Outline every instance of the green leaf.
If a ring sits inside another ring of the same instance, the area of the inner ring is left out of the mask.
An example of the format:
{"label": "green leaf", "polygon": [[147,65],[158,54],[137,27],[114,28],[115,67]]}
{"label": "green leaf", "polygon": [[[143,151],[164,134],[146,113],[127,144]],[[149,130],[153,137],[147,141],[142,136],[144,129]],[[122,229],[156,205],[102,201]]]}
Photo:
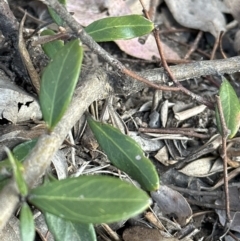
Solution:
{"label": "green leaf", "polygon": [[14,146],[12,153],[13,151],[14,158],[21,162],[25,160],[26,157],[30,152],[36,144],[38,140],[39,139],[33,139],[28,141],[27,141],[20,144],[15,147]]}
{"label": "green leaf", "polygon": [[[51,59],[53,59],[56,53],[64,46],[64,42],[61,40],[55,40],[53,41],[48,43],[42,44],[42,47],[46,55]],[[45,30],[41,32],[41,36],[52,35],[56,34],[55,33],[55,32],[49,29],[48,29],[46,30]]]}
{"label": "green leaf", "polygon": [[[22,143],[13,148],[12,153],[15,159],[19,161],[19,162],[23,162],[24,161],[26,157],[32,149],[36,144],[37,143],[37,139],[33,139]],[[3,168],[11,168],[11,162],[10,164],[9,158],[3,159],[5,160],[0,161],[0,169]]]}
{"label": "green leaf", "polygon": [[28,188],[22,174],[24,170],[23,166],[19,161],[15,160],[15,159],[11,152],[7,147],[6,150],[6,151],[10,162],[13,169],[13,174],[19,190],[20,194],[25,197],[28,193]]}
{"label": "green leaf", "polygon": [[[229,138],[233,138],[236,134],[239,128],[240,124],[240,106],[238,97],[236,93],[230,83],[224,78],[220,88],[219,93],[220,98],[222,106],[224,117],[226,124],[227,128],[231,131]],[[223,132],[222,131],[219,113],[217,109],[216,110],[216,115],[217,125],[220,132],[221,133]]]}
{"label": "green leaf", "polygon": [[[64,22],[61,18],[55,11],[53,8],[49,7],[48,6],[48,11],[50,15],[55,22],[58,26],[64,26]],[[66,4],[66,0],[59,0],[59,4],[60,3],[65,6]]]}
{"label": "green leaf", "polygon": [[32,213],[30,208],[26,202],[24,202],[21,209],[20,214],[20,224],[21,240],[26,241],[33,241],[35,237],[35,227]]}
{"label": "green leaf", "polygon": [[68,220],[83,223],[94,223],[113,222],[126,219],[142,212],[149,206],[150,200],[145,192],[124,181],[119,180],[115,178],[102,176],[81,176],[77,178],[71,178],[53,182],[47,183],[43,186],[33,189],[28,197],[29,201],[44,212],[47,212]]}
{"label": "green leaf", "polygon": [[45,69],[42,76],[41,83],[39,99],[40,99],[40,104],[44,119],[47,123],[51,131],[61,118],[65,112],[71,100],[76,85],[79,77],[83,55],[83,51],[81,46],[79,40],[73,40],[60,49],[53,59]]}
{"label": "green leaf", "polygon": [[145,157],[143,152],[140,146],[131,138],[123,134],[117,129],[109,125],[98,122],[93,120],[92,118],[88,117],[88,123],[98,142],[101,147],[106,154],[113,165],[130,175],[132,178],[139,182],[139,183],[144,190],[151,191],[159,189],[159,178],[155,167],[149,159]]}
{"label": "green leaf", "polygon": [[73,222],[66,220],[49,213],[44,213],[45,219],[49,228],[50,231],[56,241],[68,240],[75,241],[97,241],[93,225],[91,224],[85,224]]}
{"label": "green leaf", "polygon": [[65,6],[66,6],[66,0],[58,0],[59,2],[60,3]]}
{"label": "green leaf", "polygon": [[58,26],[63,26],[64,24],[64,22],[61,18],[55,11],[53,8],[49,7],[48,6],[48,11],[50,15],[54,21]]}
{"label": "green leaf", "polygon": [[117,40],[120,39],[128,39],[138,37],[149,33],[153,30],[154,26],[152,22],[143,17],[139,15],[127,15],[129,16],[110,17],[98,20],[92,23],[85,28],[85,30],[96,42],[111,41]]}

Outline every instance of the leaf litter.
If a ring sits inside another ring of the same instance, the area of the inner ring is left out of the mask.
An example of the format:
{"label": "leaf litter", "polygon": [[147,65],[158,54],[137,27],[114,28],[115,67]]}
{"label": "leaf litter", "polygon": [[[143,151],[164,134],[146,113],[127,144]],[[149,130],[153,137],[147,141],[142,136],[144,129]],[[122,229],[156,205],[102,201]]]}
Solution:
{"label": "leaf litter", "polygon": [[[222,183],[222,165],[220,159],[221,138],[210,139],[213,135],[217,133],[215,120],[213,112],[206,108],[196,113],[192,113],[193,108],[199,109],[199,104],[178,92],[163,92],[162,96],[154,106],[154,91],[146,87],[142,92],[126,97],[114,97],[110,109],[112,119],[105,118],[105,120],[137,137],[137,141],[143,144],[142,148],[156,166],[159,172],[161,183],[161,187],[152,197],[154,201],[153,212],[162,223],[165,229],[160,232],[155,230],[155,226],[141,215],[137,219],[138,226],[132,225],[132,219],[128,220],[129,230],[126,227],[123,236],[124,240],[146,240],[145,232],[148,238],[156,233],[153,240],[199,240],[206,238],[217,239],[218,235],[211,234],[215,224],[219,224],[217,232],[222,233],[226,219],[224,209],[224,194],[221,187]],[[168,8],[170,15],[175,21],[169,19],[168,23],[173,24],[168,26],[163,22],[157,22],[164,31],[177,31],[173,34],[163,33],[163,39],[166,44],[164,48],[167,59],[181,60],[195,37],[196,30],[204,31],[204,38],[200,42],[197,50],[204,49],[210,56],[214,40],[213,36],[217,37],[222,30],[226,30],[231,21],[226,19],[225,12],[232,15],[233,19],[239,20],[237,1],[166,1],[158,5],[158,9]],[[111,166],[105,156],[101,154],[99,149],[88,146],[80,146],[82,134],[85,130],[84,123],[74,126],[74,141],[71,145],[64,143],[62,148],[67,158],[61,157],[55,165],[56,170],[52,169],[53,174],[63,177],[76,173],[83,163],[87,163],[83,170],[87,172],[99,165],[97,173],[114,175],[132,181],[125,173],[121,173],[115,168]],[[73,12],[78,21],[84,26],[98,19],[109,16],[116,16],[134,13],[133,4],[140,5],[135,1],[80,1],[68,0],[68,9]],[[122,51],[137,58],[137,66],[126,61],[127,65],[142,71],[146,68],[158,67],[159,63],[154,64],[154,58],[159,58],[152,35],[146,38],[145,44],[140,44],[136,38],[130,42],[124,41],[116,42]],[[206,78],[193,79],[184,81],[186,87],[205,96],[211,100],[218,90],[217,86],[221,83],[217,75],[210,81]],[[229,228],[236,236],[240,233],[239,224],[239,200],[238,187],[239,178],[237,173],[230,181],[232,185],[229,190],[233,221]],[[150,126],[150,115],[156,112],[160,114],[151,121],[160,124],[155,128],[170,130],[168,134],[157,133],[150,135],[138,130]],[[239,49],[237,45],[239,37],[237,33],[238,27],[232,30],[233,39],[225,39],[227,44],[223,42],[223,48],[225,44],[231,47],[228,57],[238,53]],[[239,141],[236,137],[230,148],[234,149],[235,156],[228,158],[233,161],[238,157]],[[75,165],[70,164],[72,160],[71,151],[72,145],[78,146]],[[191,61],[207,58],[196,50],[190,57]],[[187,118],[176,118],[175,114],[187,111],[193,114]],[[96,116],[103,110],[103,101],[99,101],[93,109],[97,110]],[[14,114],[7,121],[14,123],[23,121]],[[24,120],[32,120],[33,116],[28,116],[24,109]],[[186,39],[188,46],[183,46],[179,40]],[[157,11],[156,18],[161,20],[161,12]],[[196,137],[192,134],[206,134],[205,137]],[[229,175],[235,168],[229,165]],[[238,81],[234,81],[234,87],[238,88]],[[179,51],[172,47],[177,44]],[[35,98],[27,96],[32,100],[35,104]],[[178,27],[185,31],[177,32]],[[141,59],[150,60],[149,62],[142,61]],[[28,103],[29,99],[20,103]],[[217,183],[216,189],[211,189]],[[231,240],[228,235],[225,240]],[[209,215],[208,211],[215,211]],[[168,233],[172,237],[165,237]],[[186,138],[187,132],[191,134]],[[96,154],[93,159],[92,152]],[[125,59],[129,56],[122,55]],[[161,163],[156,163],[157,158]],[[238,80],[239,76],[233,76]],[[166,107],[166,103],[172,103]],[[68,174],[66,168],[68,162]],[[116,122],[113,118],[119,119]],[[203,204],[210,204],[210,207]],[[159,156],[155,155],[160,152]],[[220,8],[218,4],[222,4]]]}

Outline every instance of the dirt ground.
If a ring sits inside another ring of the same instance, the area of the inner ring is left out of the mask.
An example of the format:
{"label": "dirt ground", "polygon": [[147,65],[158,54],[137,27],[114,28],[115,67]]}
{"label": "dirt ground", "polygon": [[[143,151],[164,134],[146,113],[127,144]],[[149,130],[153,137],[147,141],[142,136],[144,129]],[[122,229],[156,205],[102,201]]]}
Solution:
{"label": "dirt ground", "polygon": [[[116,41],[99,43],[101,47],[127,68],[132,70],[156,84],[169,87],[181,86],[177,91],[165,90],[158,90],[122,73],[113,63],[106,61],[107,57],[93,51],[90,46],[84,45],[85,50],[81,78],[95,73],[106,81],[112,88],[111,94],[99,91],[90,103],[85,99],[93,93],[85,93],[81,100],[88,111],[98,119],[119,128],[138,142],[156,167],[160,177],[161,186],[158,192],[150,193],[153,203],[150,209],[138,216],[118,223],[95,226],[98,240],[151,241],[196,240],[240,240],[239,211],[239,133],[233,138],[227,141],[228,173],[231,221],[226,216],[224,176],[222,152],[222,139],[217,129],[215,113],[216,100],[223,76],[228,79],[238,95],[240,94],[239,67],[240,60],[237,56],[239,52],[239,9],[233,4],[227,5],[230,1],[214,1],[210,2],[221,4],[213,7],[213,15],[209,16],[208,2],[196,3],[195,7],[188,3],[196,1],[180,1],[177,9],[171,1],[146,1],[152,3],[154,24],[158,27],[167,63],[178,82],[174,82],[164,69],[157,50],[153,36],[145,36],[133,42]],[[0,11],[0,28],[1,32],[0,45],[1,60],[0,65],[1,89],[0,106],[1,113],[0,122],[0,159],[5,158],[4,146],[11,148],[27,140],[38,137],[44,133],[43,122],[38,107],[38,97],[27,69],[23,62],[18,48],[19,34],[19,24],[26,9],[29,15],[24,26],[25,43],[35,69],[39,75],[49,62],[40,45],[33,46],[43,25],[50,19],[46,6],[38,1],[9,0],[10,12],[2,1]],[[58,149],[59,161],[55,160],[48,171],[60,179],[77,174],[81,170],[83,174],[94,174],[97,167],[98,173],[109,173],[109,175],[119,175],[119,171],[108,162],[86,124],[85,116],[81,115],[69,130],[70,134]],[[100,17],[122,15],[138,1],[120,1],[123,7],[114,7],[107,1],[91,1],[91,6],[85,1],[69,1],[69,12],[76,11],[75,16],[83,26]],[[35,209],[36,215],[37,240],[54,240],[50,233],[46,235],[47,229],[41,214]],[[77,7],[78,3],[84,11],[82,19]],[[180,14],[177,10],[181,6],[181,19],[176,16]],[[12,97],[4,100],[5,95]],[[127,178],[124,173],[119,177]],[[219,37],[223,30],[224,36]],[[16,212],[15,219],[19,222]],[[11,232],[17,235],[13,228]]]}

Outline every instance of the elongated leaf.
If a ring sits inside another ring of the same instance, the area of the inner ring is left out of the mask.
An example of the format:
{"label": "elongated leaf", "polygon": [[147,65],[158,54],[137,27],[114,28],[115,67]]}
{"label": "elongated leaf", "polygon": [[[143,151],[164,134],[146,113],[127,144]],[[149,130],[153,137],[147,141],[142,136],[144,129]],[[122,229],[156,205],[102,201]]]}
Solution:
{"label": "elongated leaf", "polygon": [[23,170],[23,165],[14,158],[14,157],[8,148],[6,148],[6,151],[10,162],[13,170],[13,174],[18,187],[19,191],[22,196],[26,196],[28,193],[28,188],[22,174]]}
{"label": "elongated leaf", "polygon": [[[224,117],[227,127],[231,132],[229,136],[229,138],[233,138],[236,134],[239,128],[240,124],[240,107],[239,100],[236,94],[236,93],[230,83],[224,78],[223,82],[220,88],[219,94],[222,106]],[[216,115],[217,125],[220,132],[221,134],[221,124],[219,114],[217,109],[216,111]]]}
{"label": "elongated leaf", "polygon": [[109,159],[113,164],[115,166],[128,174],[138,182],[144,190],[151,191],[159,189],[159,178],[155,167],[148,158],[145,157],[143,152],[140,146],[131,138],[123,134],[117,129],[109,125],[98,122],[93,120],[92,118],[88,117],[88,123],[96,138],[99,144],[104,151],[107,155]]}
{"label": "elongated leaf", "polygon": [[54,237],[56,241],[68,240],[75,241],[97,241],[94,228],[92,224],[85,224],[73,222],[66,220],[49,213],[45,213],[44,216],[50,231]]}
{"label": "elongated leaf", "polygon": [[32,190],[29,196],[29,201],[43,211],[53,214],[62,218],[77,222],[88,223],[94,223],[113,222],[128,218],[142,212],[143,210],[147,208],[150,203],[149,198],[146,193],[139,189],[128,183],[114,178],[101,176],[81,176],[77,178],[71,178],[45,184],[45,185]]}
{"label": "elongated leaf", "polygon": [[[57,14],[53,8],[49,7],[48,6],[48,10],[50,15],[57,25],[62,26],[64,26],[64,22],[58,14]],[[66,0],[59,0],[59,4],[60,3],[65,6],[66,4]]]}
{"label": "elongated leaf", "polygon": [[[42,47],[46,55],[51,59],[53,59],[56,53],[64,46],[64,42],[61,40],[55,40],[53,41],[48,43],[42,44]],[[48,29],[46,30],[45,30],[41,32],[41,36],[52,35],[56,34],[55,33],[55,32],[49,29]]]}
{"label": "elongated leaf", "polygon": [[20,214],[20,223],[21,239],[24,241],[33,241],[35,237],[35,227],[32,213],[30,209],[30,208],[26,202],[24,202],[21,209]]}
{"label": "elongated leaf", "polygon": [[143,17],[139,15],[127,15],[129,16],[110,17],[102,19],[95,21],[86,27],[85,30],[96,42],[111,41],[121,39],[128,39],[138,37],[149,33],[153,30],[154,26],[152,22]]}
{"label": "elongated leaf", "polygon": [[49,7],[48,6],[48,11],[50,15],[54,21],[58,26],[63,26],[64,22],[61,18],[55,11],[53,8]]}
{"label": "elongated leaf", "polygon": [[61,118],[66,110],[71,100],[80,72],[83,54],[82,48],[80,45],[79,40],[73,40],[60,49],[58,53],[54,57],[52,62],[46,67],[42,76],[39,99],[40,97],[40,104],[44,119],[47,123],[51,131]]}
{"label": "elongated leaf", "polygon": [[13,153],[14,159],[15,157],[18,161],[22,162],[33,148],[36,144],[38,139],[34,139],[27,141],[20,144],[13,148]]}

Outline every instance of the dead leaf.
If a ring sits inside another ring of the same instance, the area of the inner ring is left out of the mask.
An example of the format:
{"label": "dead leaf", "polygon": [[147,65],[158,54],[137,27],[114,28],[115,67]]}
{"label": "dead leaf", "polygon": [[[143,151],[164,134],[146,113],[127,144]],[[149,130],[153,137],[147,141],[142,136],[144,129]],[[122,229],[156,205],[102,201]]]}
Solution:
{"label": "dead leaf", "polygon": [[233,16],[238,22],[239,24],[240,22],[240,1],[238,0],[225,0],[226,3],[229,8],[231,13]]}
{"label": "dead leaf", "polygon": [[162,185],[159,189],[159,190],[155,192],[151,192],[152,199],[156,202],[163,214],[173,216],[174,219],[182,226],[186,225],[190,220],[189,220],[192,215],[192,211],[188,203],[184,197],[178,192],[166,186]]}
{"label": "dead leaf", "polygon": [[141,137],[138,132],[129,131],[129,136],[137,142],[141,147],[144,152],[151,152],[156,151],[163,147],[163,142],[159,140],[153,140]]}
{"label": "dead leaf", "polygon": [[32,96],[18,87],[18,86],[13,83],[1,72],[0,73],[0,89],[1,93],[0,98],[0,119],[5,119],[10,122],[14,123],[14,124],[18,122],[25,121],[33,119],[40,119],[42,118],[42,114],[40,110],[40,107],[36,99]]}
{"label": "dead leaf", "polygon": [[147,228],[147,227],[138,226],[134,226],[134,227],[129,228],[124,231],[123,236],[124,241],[178,241],[178,239],[174,238],[166,238],[162,236],[160,232],[156,229]]}
{"label": "dead leaf", "polygon": [[226,22],[223,14],[218,8],[216,1],[206,0],[197,1],[187,0],[165,0],[167,5],[177,22],[186,27],[201,30],[206,32],[210,32],[211,34],[217,38],[220,32],[225,30]]}
{"label": "dead leaf", "polygon": [[55,154],[52,160],[52,162],[56,170],[57,175],[59,180],[64,179],[67,177],[68,170],[67,161],[65,156],[63,152],[64,151],[58,150]]}
{"label": "dead leaf", "polygon": [[178,170],[188,176],[201,177],[207,176],[211,174],[210,171],[213,164],[213,162],[212,161],[216,158],[214,157],[208,157],[204,158],[198,159],[190,163],[180,170]]}
{"label": "dead leaf", "polygon": [[[143,44],[140,43],[137,38],[132,39],[128,40],[119,40],[115,41],[121,50],[130,55],[134,57],[143,59],[148,60],[153,60],[154,56],[160,59],[160,56],[158,52],[156,43],[154,37],[151,35],[149,35],[145,43]],[[164,53],[166,58],[169,59],[180,59],[179,55],[170,48],[165,44],[162,42]]]}
{"label": "dead leaf", "polygon": [[73,12],[74,14],[74,18],[84,27],[97,20],[102,18],[107,17],[107,1],[105,0],[68,0],[67,3],[67,8],[69,12]]}
{"label": "dead leaf", "polygon": [[168,150],[166,146],[165,146],[161,148],[154,157],[160,162],[164,165],[167,166],[171,165],[172,164],[171,160],[169,160]]}

